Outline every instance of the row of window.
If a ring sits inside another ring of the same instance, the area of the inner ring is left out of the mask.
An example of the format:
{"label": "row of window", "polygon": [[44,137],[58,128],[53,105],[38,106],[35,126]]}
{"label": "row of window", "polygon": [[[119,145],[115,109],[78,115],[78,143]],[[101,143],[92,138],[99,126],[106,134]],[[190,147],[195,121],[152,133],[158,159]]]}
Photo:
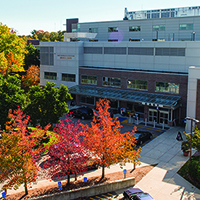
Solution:
{"label": "row of window", "polygon": [[[178,94],[179,92],[179,84],[163,82],[156,82],[156,87],[155,91],[158,92],[163,92],[174,93]],[[128,79],[127,82],[127,88],[132,89],[144,90],[148,91],[148,81],[142,80],[132,80]],[[103,81],[102,85],[105,86],[107,86],[121,88],[121,80],[120,78],[110,77],[103,77]],[[81,83],[86,84],[88,84],[97,85],[97,76],[95,76],[81,75]]]}
{"label": "row of window", "polygon": [[87,54],[110,54],[117,55],[115,54],[126,55],[128,51],[128,55],[139,55],[164,56],[185,56],[185,48],[163,48],[139,47],[128,47],[130,48],[122,47],[84,47],[84,53]]}
{"label": "row of window", "polygon": [[[179,30],[193,30],[193,24],[179,24]],[[165,25],[153,25],[152,28],[153,31],[165,31]],[[141,31],[141,26],[129,26],[129,32],[136,32]],[[108,32],[118,32],[118,27],[108,27]],[[98,33],[98,28],[89,28],[89,32],[92,33]]]}
{"label": "row of window", "polygon": [[[178,94],[179,92],[179,84],[164,82],[156,82],[155,92],[160,92],[175,93]],[[131,89],[144,90],[148,91],[148,81],[142,80],[132,80],[128,79],[127,82],[127,88]],[[120,78],[110,77],[103,77],[103,81],[102,85],[105,86],[121,88],[121,80]],[[84,84],[97,85],[97,76],[87,75],[81,75],[81,83]],[[76,75],[74,74],[70,74],[62,73],[62,81],[75,82],[76,80]],[[44,78],[47,79],[53,80],[57,80],[57,73],[51,72],[44,72]]]}
{"label": "row of window", "polygon": [[[70,74],[62,73],[62,81],[75,82],[76,82],[76,75],[74,74]],[[57,80],[57,73],[51,72],[44,72],[44,79]]]}

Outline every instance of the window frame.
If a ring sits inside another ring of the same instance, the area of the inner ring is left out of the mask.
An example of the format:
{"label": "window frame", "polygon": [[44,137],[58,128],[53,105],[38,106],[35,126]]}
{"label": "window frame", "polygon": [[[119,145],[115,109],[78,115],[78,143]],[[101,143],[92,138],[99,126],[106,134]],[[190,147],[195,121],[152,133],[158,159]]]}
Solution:
{"label": "window frame", "polygon": [[[132,89],[139,90],[148,91],[148,81],[147,80],[135,79],[127,79],[127,89]],[[140,82],[141,80],[141,83],[138,83],[136,82]],[[129,86],[130,84],[130,88]],[[143,84],[142,83],[143,81]],[[143,89],[142,87],[143,86]]]}
{"label": "window frame", "polygon": [[108,27],[108,32],[118,32],[118,27]]}
{"label": "window frame", "polygon": [[[93,75],[87,75],[81,74],[81,77],[80,76],[81,80],[81,84],[97,85],[97,76]],[[89,77],[94,77],[94,79],[89,79]],[[85,76],[85,79],[81,78],[84,77]],[[84,80],[86,81],[83,81]]]}
{"label": "window frame", "polygon": [[[62,82],[63,81],[72,82],[76,82],[76,74],[70,74],[62,73]],[[63,75],[64,75],[68,75],[65,77]],[[72,76],[74,77],[69,77]]]}
{"label": "window frame", "polygon": [[[175,94],[179,94],[180,85],[175,83],[166,82],[162,82],[156,81],[155,84],[155,92],[170,93]],[[170,85],[174,85],[173,84],[177,86],[177,88],[173,87],[170,87]],[[158,84],[163,84],[163,87],[162,85],[160,86],[156,85]],[[168,87],[167,85],[168,83]]]}
{"label": "window frame", "polygon": [[[110,87],[121,88],[121,78],[111,77],[102,77],[102,86],[106,86]],[[106,78],[107,80],[108,81],[105,80]],[[118,83],[120,84],[117,84]]]}
{"label": "window frame", "polygon": [[141,30],[141,26],[129,26],[129,32],[140,32]]}
{"label": "window frame", "polygon": [[[57,74],[56,72],[44,72],[44,79],[55,80],[57,80]],[[48,75],[45,73],[50,73]],[[55,74],[56,76],[54,76]]]}

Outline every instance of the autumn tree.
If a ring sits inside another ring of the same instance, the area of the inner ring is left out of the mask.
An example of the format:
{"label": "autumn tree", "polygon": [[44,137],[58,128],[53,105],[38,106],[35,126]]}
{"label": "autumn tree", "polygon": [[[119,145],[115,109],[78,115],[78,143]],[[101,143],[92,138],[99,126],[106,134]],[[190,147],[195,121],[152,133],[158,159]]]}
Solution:
{"label": "autumn tree", "polygon": [[5,75],[10,73],[11,72],[19,72],[24,71],[23,65],[26,52],[25,48],[26,44],[25,40],[23,38],[19,38],[16,34],[16,33],[11,31],[7,26],[0,23],[0,70],[1,74]]}
{"label": "autumn tree", "polygon": [[64,119],[66,120],[60,123],[54,128],[53,132],[57,134],[57,140],[54,144],[50,143],[50,145],[48,148],[48,152],[50,156],[50,159],[46,162],[45,167],[48,167],[51,176],[62,176],[67,175],[67,184],[70,184],[70,174],[76,174],[74,175],[81,174],[86,168],[88,159],[90,158],[89,155],[90,155],[88,151],[84,148],[81,142],[82,129],[81,124],[72,122],[73,121],[68,118]]}
{"label": "autumn tree", "polygon": [[38,86],[40,85],[30,87],[30,89],[28,92],[28,99],[29,103],[25,110],[25,111],[30,117],[32,125],[35,126],[39,123],[42,127],[43,127],[50,123],[52,125],[58,123],[59,123],[60,116],[61,117],[68,112],[68,105],[67,101],[71,99],[71,95],[68,93],[68,89],[65,85],[61,85],[61,87],[59,88],[55,87],[56,83],[49,82],[48,81],[44,87]]}
{"label": "autumn tree", "polygon": [[24,94],[24,90],[21,89],[21,80],[19,79],[15,76],[11,76],[9,75],[6,77],[0,74],[0,116],[0,124],[3,129],[4,127],[4,126],[8,120],[8,113],[9,109],[15,110],[19,107],[23,108],[25,107],[26,99],[26,95]]}
{"label": "autumn tree", "polygon": [[90,152],[100,158],[100,163],[102,167],[102,179],[105,175],[105,167],[108,167],[115,163],[134,162],[134,158],[138,156],[139,151],[133,149],[135,142],[135,138],[133,137],[134,129],[132,133],[128,132],[124,134],[120,134],[121,127],[120,122],[116,119],[111,118],[108,109],[110,108],[108,100],[104,99],[100,99],[97,103],[96,107],[98,111],[98,114],[94,113],[96,116],[90,126],[88,125],[83,125],[84,130],[85,128],[83,140],[84,139],[83,144],[86,144],[90,151]]}
{"label": "autumn tree", "polygon": [[26,72],[26,75],[22,76],[22,80],[24,85],[30,87],[34,85],[38,85],[40,80],[40,70],[38,66],[33,65],[32,64]]}
{"label": "autumn tree", "polygon": [[23,114],[22,110],[18,108],[17,110],[13,112],[10,109],[8,117],[10,118],[10,120],[6,127],[5,131],[2,132],[2,137],[0,140],[0,182],[4,184],[4,188],[6,189],[14,187],[16,190],[20,185],[24,184],[25,194],[29,194],[28,193],[27,185],[33,182],[36,182],[38,171],[37,162],[40,155],[43,149],[40,142],[45,134],[48,126],[43,130],[38,127],[32,131],[28,131],[29,117],[25,114]]}

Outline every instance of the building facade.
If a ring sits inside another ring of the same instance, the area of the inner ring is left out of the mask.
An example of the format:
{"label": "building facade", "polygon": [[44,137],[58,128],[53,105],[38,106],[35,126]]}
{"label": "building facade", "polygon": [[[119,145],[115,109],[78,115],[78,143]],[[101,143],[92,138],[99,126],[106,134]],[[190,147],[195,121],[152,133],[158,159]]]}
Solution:
{"label": "building facade", "polygon": [[[200,67],[200,16],[187,16],[179,17],[140,19],[102,22],[80,23],[74,24],[68,20],[74,30],[69,33],[65,33],[65,42],[41,42],[40,47],[41,61],[40,72],[40,81],[41,85],[45,85],[47,81],[51,81],[56,82],[58,86],[61,84],[66,84],[78,105],[82,104],[95,108],[96,101],[100,98],[108,98],[111,102],[112,109],[117,110],[121,107],[138,114],[144,120],[171,125],[176,125],[183,122],[183,119],[187,116],[188,86],[188,71],[190,66]],[[68,30],[71,30],[68,26]]]}

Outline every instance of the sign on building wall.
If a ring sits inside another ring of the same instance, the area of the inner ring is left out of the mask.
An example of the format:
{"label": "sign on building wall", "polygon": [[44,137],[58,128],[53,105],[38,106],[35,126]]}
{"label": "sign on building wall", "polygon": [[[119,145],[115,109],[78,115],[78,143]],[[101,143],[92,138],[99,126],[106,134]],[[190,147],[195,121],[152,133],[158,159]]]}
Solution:
{"label": "sign on building wall", "polygon": [[59,54],[58,56],[57,54],[57,59],[62,60],[70,59],[74,59],[75,56],[73,55],[69,55]]}

